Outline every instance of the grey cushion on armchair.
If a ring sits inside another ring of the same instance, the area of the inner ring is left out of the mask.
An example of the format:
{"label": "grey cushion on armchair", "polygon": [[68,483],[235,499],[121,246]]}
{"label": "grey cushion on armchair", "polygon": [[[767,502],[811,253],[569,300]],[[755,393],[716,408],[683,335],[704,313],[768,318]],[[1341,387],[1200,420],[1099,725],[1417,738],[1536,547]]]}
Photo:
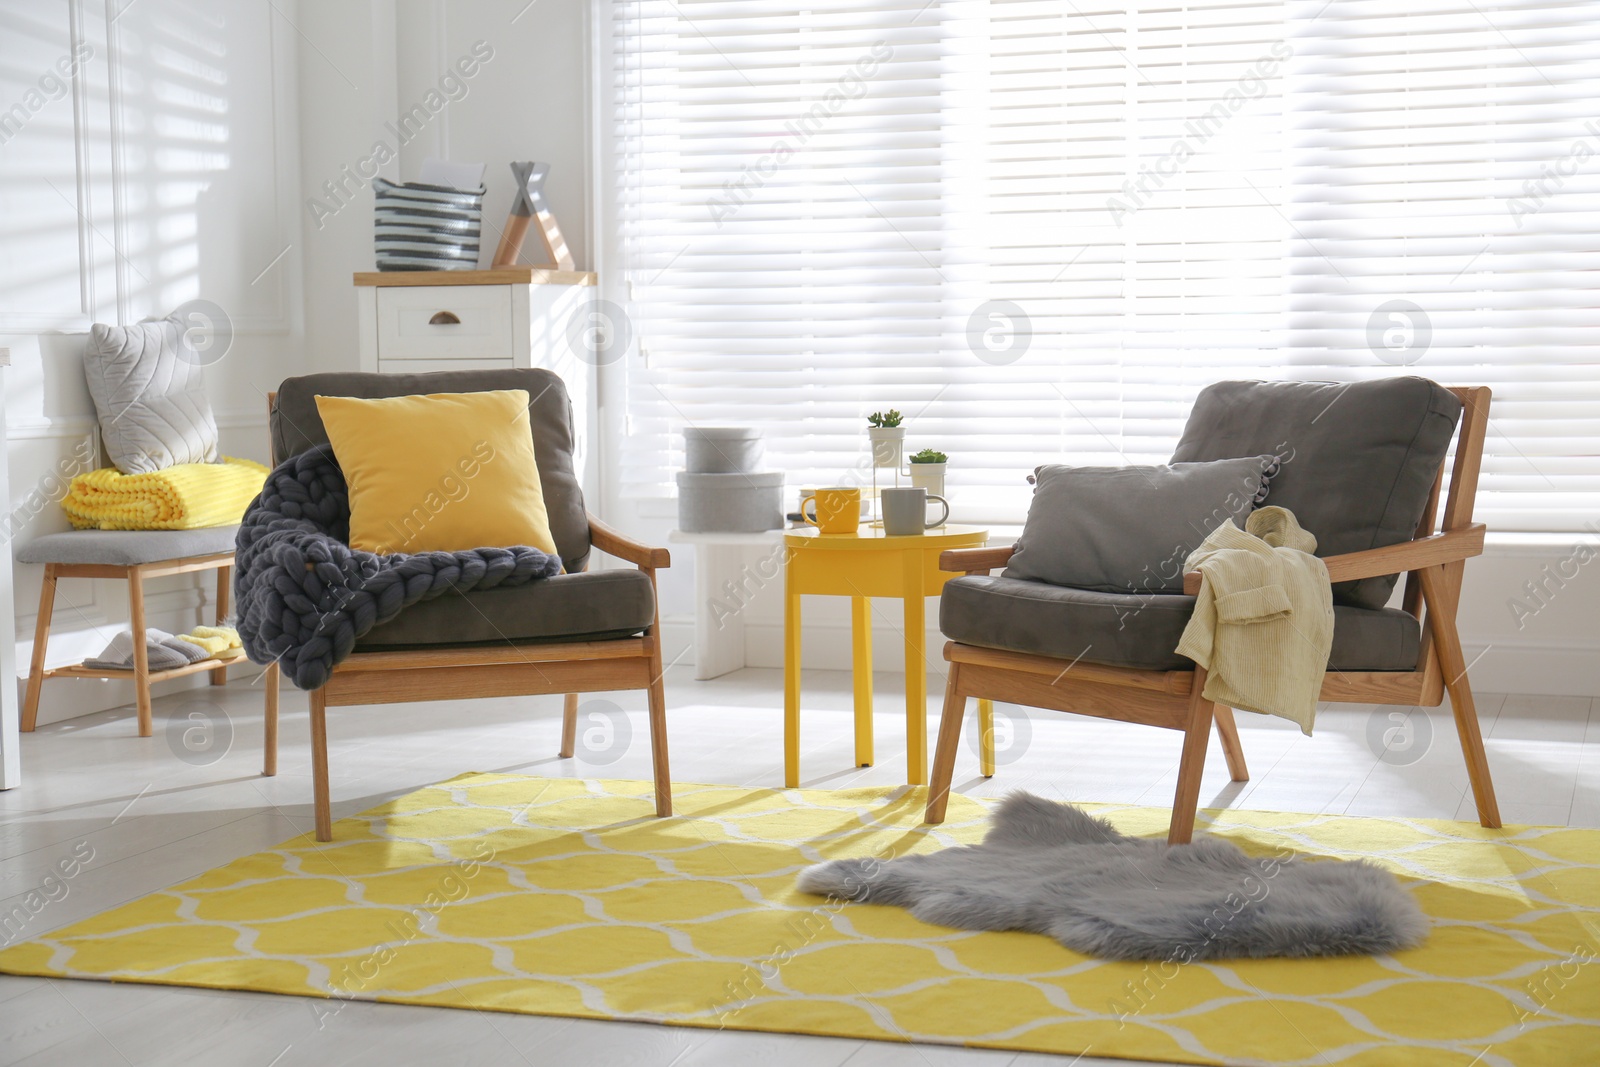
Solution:
{"label": "grey cushion on armchair", "polygon": [[[947,638],[961,643],[1108,665],[1150,670],[1190,670],[1194,662],[1174,652],[1194,607],[1195,598],[1179,594],[1128,595],[1083,590],[997,576],[972,575],[954,578],[943,587],[940,603],[940,629]],[[1329,666],[1331,670],[1411,670],[1417,665],[1420,637],[1420,622],[1404,611],[1335,605],[1335,624]]]}
{"label": "grey cushion on armchair", "polygon": [[[1317,536],[1319,556],[1346,554],[1412,540],[1463,407],[1445,387],[1421,377],[1408,376],[1355,383],[1234,381],[1212,384],[1198,395],[1172,462],[1194,462],[1270,453],[1280,456],[1280,467],[1272,478],[1270,503],[1292,510],[1302,528]],[[1335,602],[1376,609],[1385,606],[1396,583],[1396,575],[1343,583],[1335,587]]]}
{"label": "grey cushion on armchair", "polygon": [[638,635],[653,624],[655,608],[654,587],[645,572],[633,568],[560,575],[520,586],[481,590],[465,595],[452,593],[408,607],[391,621],[375,627],[355,643],[357,652],[447,643],[452,645],[534,641],[600,639]]}
{"label": "grey cushion on armchair", "polygon": [[523,369],[450,371],[410,374],[326,373],[288,379],[280,386],[271,425],[274,452],[279,461],[329,440],[313,398],[318,395],[376,398],[410,395],[524,389],[532,399],[529,423],[552,533],[567,574],[517,587],[450,594],[409,607],[391,621],[374,628],[356,644],[359,652],[398,647],[609,638],[640,633],[654,623],[654,589],[647,575],[635,569],[582,573],[590,553],[588,516],[573,464],[573,431],[570,400],[561,378],[546,369]]}

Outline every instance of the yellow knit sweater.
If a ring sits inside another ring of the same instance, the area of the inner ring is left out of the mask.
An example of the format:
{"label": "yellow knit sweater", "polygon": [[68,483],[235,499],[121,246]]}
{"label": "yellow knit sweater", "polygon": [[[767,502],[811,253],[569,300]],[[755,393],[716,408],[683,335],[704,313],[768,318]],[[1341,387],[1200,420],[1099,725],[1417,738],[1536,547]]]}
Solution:
{"label": "yellow knit sweater", "polygon": [[1186,560],[1185,570],[1200,570],[1202,583],[1196,607],[1176,650],[1208,670],[1203,697],[1225,706],[1276,715],[1297,723],[1305,734],[1311,735],[1318,697],[1330,654],[1334,619],[1328,568],[1315,555],[1316,537],[1300,528],[1291,512],[1281,507],[1264,507],[1252,513],[1241,531],[1231,520],[1214,530]]}
{"label": "yellow knit sweater", "polygon": [[177,530],[239,523],[247,506],[260,492],[268,471],[263,465],[246,459],[224,457],[221,463],[180,464],[151,473],[125,475],[113,468],[97,469],[75,477],[62,504],[73,527],[112,530]]}

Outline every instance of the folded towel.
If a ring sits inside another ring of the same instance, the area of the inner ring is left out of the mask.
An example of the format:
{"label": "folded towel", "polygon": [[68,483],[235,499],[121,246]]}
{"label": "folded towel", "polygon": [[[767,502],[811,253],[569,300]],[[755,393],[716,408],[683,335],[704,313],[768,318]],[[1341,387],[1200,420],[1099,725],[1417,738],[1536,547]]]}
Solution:
{"label": "folded towel", "polygon": [[259,463],[226,456],[221,463],[180,464],[150,473],[126,475],[110,467],[81,474],[73,479],[62,504],[73,527],[112,530],[172,530],[238,524],[246,508],[260,492],[268,470]]}
{"label": "folded towel", "polygon": [[[180,667],[209,658],[204,650],[193,644],[154,628],[147,628],[145,633],[148,670],[157,671]],[[133,671],[134,667],[134,640],[131,631],[122,631],[117,634],[99,656],[85,660],[85,666],[97,669]]]}
{"label": "folded towel", "polygon": [[[205,649],[206,656],[220,656],[229,649],[229,642],[226,637],[217,637],[208,633],[198,633],[191,629],[189,633],[179,633],[178,637],[179,641]],[[236,646],[238,641],[233,641]]]}
{"label": "folded towel", "polygon": [[225,642],[218,650],[222,651],[231,648],[242,648],[242,640],[236,628],[229,626],[203,626],[194,627],[188,634],[183,636],[194,638],[221,639]]}

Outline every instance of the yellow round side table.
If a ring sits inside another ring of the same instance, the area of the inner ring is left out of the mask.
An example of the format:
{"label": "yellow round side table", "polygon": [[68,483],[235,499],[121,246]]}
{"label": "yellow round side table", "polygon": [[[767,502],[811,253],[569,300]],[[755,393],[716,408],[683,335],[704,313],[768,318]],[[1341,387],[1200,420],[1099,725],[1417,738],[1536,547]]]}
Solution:
{"label": "yellow round side table", "polygon": [[[939,570],[938,559],[943,550],[984,546],[989,535],[986,529],[951,524],[920,535],[887,536],[882,529],[863,524],[852,534],[823,534],[812,528],[785,532],[785,783],[790,789],[799,786],[799,716],[802,595],[834,595],[851,597],[856,765],[873,764],[871,598],[902,598],[905,655],[908,783],[921,784],[927,781],[925,597],[937,595],[946,581],[958,575]],[[979,701],[983,772],[992,775],[992,703]]]}

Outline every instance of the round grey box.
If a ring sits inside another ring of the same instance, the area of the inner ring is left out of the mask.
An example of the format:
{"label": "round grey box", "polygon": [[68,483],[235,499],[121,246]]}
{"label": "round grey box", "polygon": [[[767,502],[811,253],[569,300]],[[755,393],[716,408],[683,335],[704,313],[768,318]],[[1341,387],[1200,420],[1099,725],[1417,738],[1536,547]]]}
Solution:
{"label": "round grey box", "polygon": [[690,473],[719,474],[734,473],[752,473],[759,470],[764,456],[764,447],[761,433],[757,429],[749,427],[691,427],[685,429],[686,471]]}
{"label": "round grey box", "polygon": [[759,532],[782,528],[785,522],[781,508],[784,472],[730,473],[703,473],[684,471],[677,474],[680,531],[688,532]]}

